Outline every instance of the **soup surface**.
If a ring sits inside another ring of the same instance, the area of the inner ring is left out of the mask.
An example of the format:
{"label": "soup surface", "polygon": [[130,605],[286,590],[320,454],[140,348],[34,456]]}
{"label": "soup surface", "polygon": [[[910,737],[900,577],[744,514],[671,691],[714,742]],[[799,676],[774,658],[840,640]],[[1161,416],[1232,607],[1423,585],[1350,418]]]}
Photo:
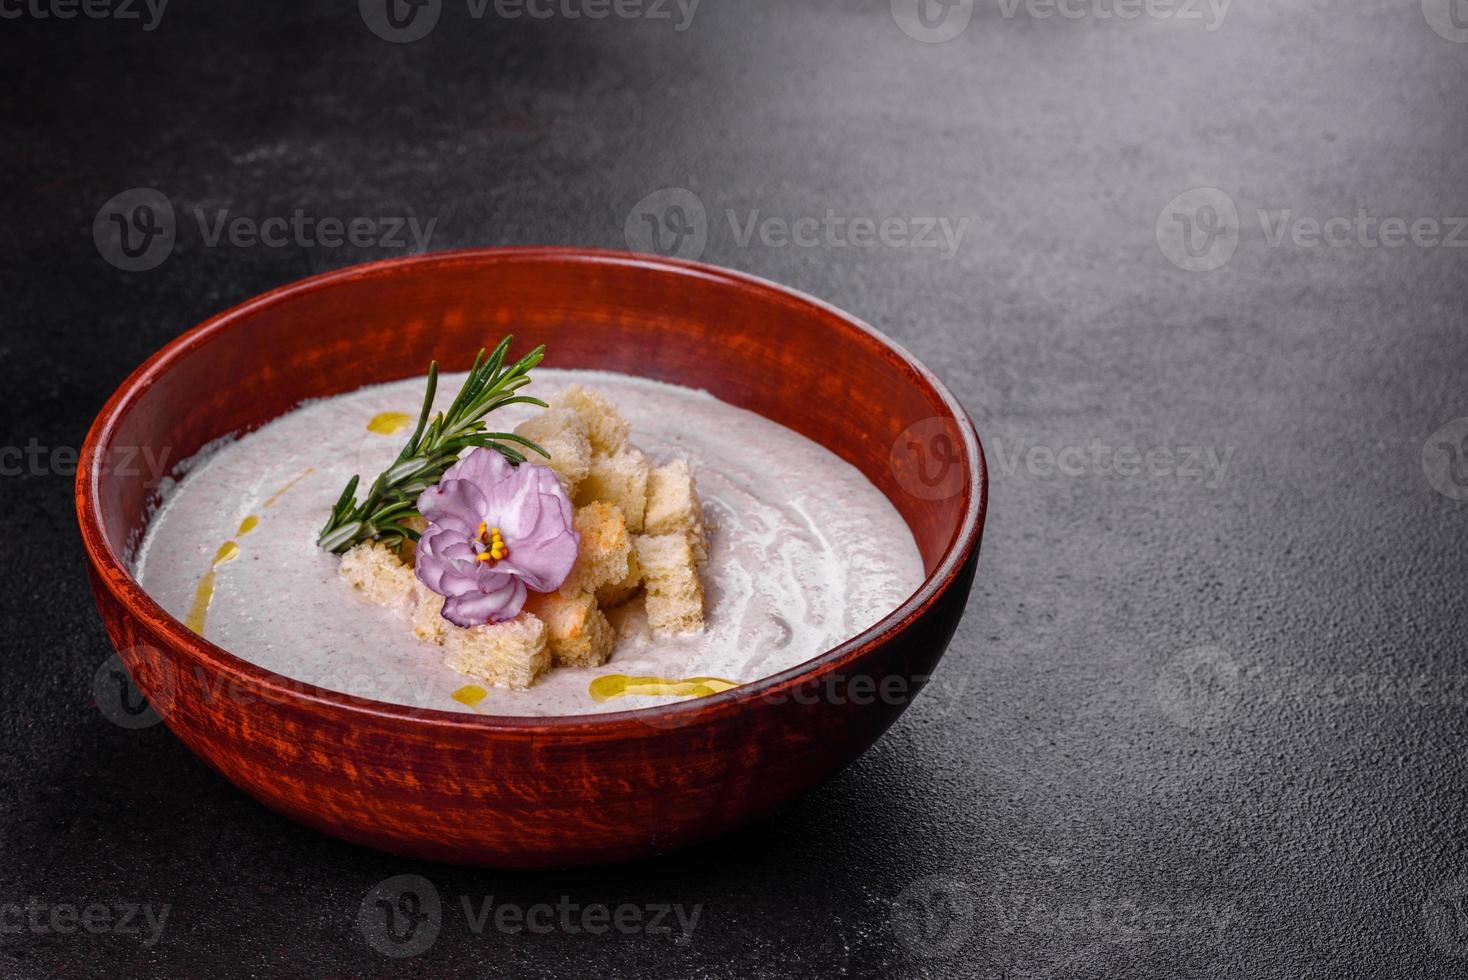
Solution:
{"label": "soup surface", "polygon": [[[632,440],[655,464],[680,456],[693,468],[709,531],[709,562],[702,575],[707,599],[707,629],[700,634],[653,638],[639,628],[635,604],[616,618],[625,634],[608,663],[598,668],[553,668],[529,691],[486,689],[442,663],[443,649],[417,640],[410,631],[407,612],[370,605],[336,574],[337,557],[319,550],[314,541],[337,496],[353,473],[367,483],[397,456],[421,405],[425,378],[410,379],[308,403],[252,433],[212,447],[190,462],[185,477],[167,492],[135,555],[134,572],[161,607],[234,655],[294,680],[380,701],[481,714],[562,715],[647,707],[755,680],[794,667],[879,621],[918,588],[924,577],[917,547],[896,509],[858,470],[818,444],[776,423],[695,390],[616,374],[537,369],[528,392],[544,399],[573,381],[603,391],[633,425]],[[491,415],[491,427],[503,432],[539,409],[516,404]],[[440,377],[438,407],[448,406],[464,377]],[[631,679],[651,677],[669,681],[662,685]]]}

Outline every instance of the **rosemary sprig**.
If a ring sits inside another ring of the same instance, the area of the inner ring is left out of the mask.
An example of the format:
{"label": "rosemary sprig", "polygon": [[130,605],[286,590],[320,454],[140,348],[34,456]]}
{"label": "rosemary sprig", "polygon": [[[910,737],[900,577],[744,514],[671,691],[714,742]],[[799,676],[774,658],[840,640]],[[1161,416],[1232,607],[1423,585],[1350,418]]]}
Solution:
{"label": "rosemary sprig", "polygon": [[391,544],[418,539],[420,533],[408,523],[419,516],[416,506],[417,495],[437,483],[467,447],[485,447],[497,451],[515,466],[527,459],[511,442],[549,458],[549,454],[535,443],[509,432],[488,432],[484,417],[502,406],[524,403],[547,407],[540,399],[514,393],[530,382],[529,372],[544,358],[543,344],[508,367],[504,363],[512,337],[506,336],[489,355],[481,348],[461,390],[447,410],[429,417],[437,388],[437,362],[431,364],[422,408],[414,432],[392,465],[376,477],[362,502],[355,498],[360,476],[354,476],[344,488],[319,536],[318,547],[339,554],[362,542],[375,539]]}

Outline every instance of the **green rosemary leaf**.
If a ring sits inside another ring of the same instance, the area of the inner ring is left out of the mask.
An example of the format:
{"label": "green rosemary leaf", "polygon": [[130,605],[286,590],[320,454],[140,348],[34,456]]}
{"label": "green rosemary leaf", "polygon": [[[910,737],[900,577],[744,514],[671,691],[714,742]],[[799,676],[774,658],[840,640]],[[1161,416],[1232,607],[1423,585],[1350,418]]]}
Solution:
{"label": "green rosemary leaf", "polygon": [[432,413],[438,378],[437,361],[430,364],[424,400],[414,431],[391,466],[372,481],[365,497],[359,502],[355,496],[361,480],[354,476],[338,499],[318,538],[319,547],[338,554],[361,542],[376,538],[390,543],[407,538],[417,541],[418,533],[406,523],[420,516],[415,506],[418,495],[440,481],[465,448],[493,448],[514,466],[526,462],[526,455],[509,443],[520,444],[549,459],[549,455],[542,447],[512,433],[488,432],[483,418],[495,410],[517,403],[548,407],[542,400],[514,393],[531,382],[529,372],[544,359],[543,344],[505,367],[512,336],[505,336],[489,354],[481,348],[459,392],[445,412]]}
{"label": "green rosemary leaf", "polygon": [[495,432],[497,433],[487,433],[483,438],[490,441],[508,441],[517,443],[525,446],[549,460],[551,454],[534,442],[513,433]]}

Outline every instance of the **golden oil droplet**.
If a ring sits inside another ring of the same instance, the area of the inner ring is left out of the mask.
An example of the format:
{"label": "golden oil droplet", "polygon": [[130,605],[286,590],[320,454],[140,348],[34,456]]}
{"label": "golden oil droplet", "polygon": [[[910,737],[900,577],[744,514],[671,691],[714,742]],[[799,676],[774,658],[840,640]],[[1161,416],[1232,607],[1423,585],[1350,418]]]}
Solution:
{"label": "golden oil droplet", "polygon": [[367,430],[379,435],[388,436],[395,434],[407,428],[413,421],[413,417],[401,412],[388,411],[377,414],[367,423]]}
{"label": "golden oil droplet", "polygon": [[471,707],[475,706],[486,697],[488,692],[482,687],[475,685],[467,685],[455,691],[451,696],[454,700]]}
{"label": "golden oil droplet", "polygon": [[249,533],[259,525],[261,519],[256,515],[253,514],[246,517],[241,523],[237,531],[237,537],[241,537]]}
{"label": "golden oil droplet", "polygon": [[624,696],[665,696],[704,697],[732,689],[740,685],[736,682],[714,677],[670,678],[651,676],[631,676],[619,674],[609,674],[592,679],[589,688],[589,694],[597,703]]}

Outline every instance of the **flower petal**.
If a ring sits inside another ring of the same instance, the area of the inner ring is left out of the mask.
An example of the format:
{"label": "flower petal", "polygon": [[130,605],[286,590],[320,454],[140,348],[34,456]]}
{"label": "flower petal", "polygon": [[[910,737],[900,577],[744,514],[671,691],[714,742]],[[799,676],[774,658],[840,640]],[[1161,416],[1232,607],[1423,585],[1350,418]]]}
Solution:
{"label": "flower petal", "polygon": [[499,452],[485,447],[477,447],[446,471],[443,480],[467,480],[481,488],[488,488],[510,477],[515,470]]}
{"label": "flower petal", "polygon": [[480,626],[512,619],[521,612],[527,595],[524,581],[513,575],[498,576],[494,590],[446,598],[441,615],[460,627]]}
{"label": "flower petal", "polygon": [[486,513],[485,496],[480,486],[468,480],[452,480],[446,478],[438,484],[424,491],[416,502],[418,511],[430,524],[451,525],[473,532]]}
{"label": "flower petal", "polygon": [[563,584],[575,562],[579,548],[579,538],[574,531],[567,530],[549,541],[539,542],[535,548],[512,551],[511,555],[497,564],[523,578],[530,589],[539,592],[553,592]]}

